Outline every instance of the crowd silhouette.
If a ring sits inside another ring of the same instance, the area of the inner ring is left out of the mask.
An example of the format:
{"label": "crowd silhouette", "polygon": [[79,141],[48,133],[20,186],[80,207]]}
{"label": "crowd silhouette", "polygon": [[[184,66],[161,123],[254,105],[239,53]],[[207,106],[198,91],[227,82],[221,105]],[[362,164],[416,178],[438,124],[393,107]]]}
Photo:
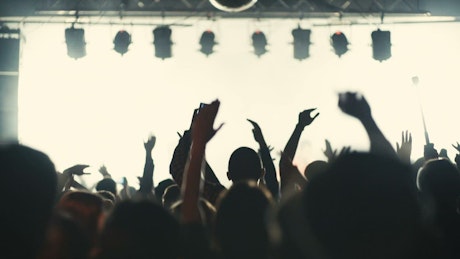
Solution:
{"label": "crowd silhouette", "polygon": [[[0,146],[0,178],[3,206],[0,218],[1,229],[0,258],[79,258],[98,259],[121,258],[253,258],[257,259],[272,258],[351,259],[399,258],[403,259],[460,258],[460,143],[452,145],[459,153],[452,162],[443,149],[439,154],[432,143],[426,143],[423,158],[412,158],[412,136],[408,131],[402,132],[401,142],[393,147],[379,128],[364,96],[354,92],[345,92],[338,95],[338,106],[344,114],[355,118],[362,124],[370,140],[369,152],[355,152],[348,146],[335,150],[329,141],[325,140],[324,160],[314,161],[307,166],[303,173],[292,163],[302,134],[320,114],[314,107],[298,113],[298,121],[283,151],[273,151],[263,136],[262,129],[256,121],[249,119],[258,150],[243,146],[236,149],[228,159],[228,172],[215,173],[205,155],[207,143],[212,140],[222,126],[214,127],[220,104],[218,100],[202,105],[194,111],[191,126],[183,132],[170,160],[170,179],[154,184],[154,160],[151,154],[156,142],[156,136],[150,136],[145,143],[145,166],[139,181],[139,189],[134,189],[124,177],[121,191],[104,165],[100,167],[101,180],[93,187],[85,186],[74,179],[75,175],[83,176],[88,165],[78,164],[58,173],[50,157],[42,152],[20,144],[4,144]],[[281,152],[277,172],[271,152]],[[224,174],[233,184],[227,189],[219,180]]]}

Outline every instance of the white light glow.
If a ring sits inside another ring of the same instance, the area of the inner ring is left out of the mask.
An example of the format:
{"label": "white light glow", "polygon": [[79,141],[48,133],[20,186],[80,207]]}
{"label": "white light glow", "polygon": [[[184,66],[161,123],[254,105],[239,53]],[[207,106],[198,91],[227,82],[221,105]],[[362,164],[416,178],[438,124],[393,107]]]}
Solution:
{"label": "white light glow", "polygon": [[[455,150],[450,145],[459,140],[460,124],[456,122],[460,81],[458,75],[460,24],[393,25],[384,29],[392,32],[393,58],[382,63],[372,60],[370,33],[377,28],[370,26],[312,28],[311,58],[301,62],[293,58],[291,30],[297,26],[296,20],[275,20],[260,24],[247,20],[223,20],[216,22],[216,52],[208,58],[199,52],[198,40],[204,28],[200,24],[190,27],[173,27],[173,58],[162,61],[154,57],[152,42],[152,28],[131,26],[125,28],[133,37],[129,52],[121,56],[113,50],[113,37],[120,27],[98,25],[84,26],[87,43],[87,56],[79,61],[67,58],[64,37],[65,25],[47,25],[27,24],[22,28],[25,38],[22,48],[19,89],[19,136],[21,142],[44,151],[50,156],[60,171],[76,163],[90,164],[92,176],[85,176],[89,184],[99,179],[97,168],[104,163],[117,181],[126,175],[131,184],[137,183],[136,176],[142,176],[144,157],[143,142],[151,131],[157,136],[157,144],[153,152],[155,164],[155,183],[169,176],[169,164],[180,133],[189,127],[192,111],[202,102],[209,102],[216,98],[222,101],[217,123],[225,122],[224,127],[208,145],[207,158],[222,182],[227,186],[226,171],[228,158],[233,150],[243,145],[257,149],[247,118],[254,120],[261,126],[267,142],[275,148],[272,155],[277,160],[297,121],[298,113],[304,109],[316,107],[321,114],[314,123],[304,130],[294,163],[302,169],[312,160],[323,159],[324,139],[328,138],[335,148],[350,144],[354,150],[367,150],[369,144],[364,129],[357,121],[343,114],[337,107],[337,94],[343,90],[361,91],[370,103],[377,123],[390,141],[395,144],[400,138],[401,131],[408,130],[414,135],[413,160],[423,155],[424,138],[416,90],[411,83],[411,78],[416,75],[420,78],[419,90],[431,139],[437,148],[446,148],[453,159]],[[351,43],[350,51],[339,59],[333,52],[328,37],[338,29],[343,31]],[[250,38],[254,28],[263,30],[269,42],[269,52],[258,59],[252,52]]]}

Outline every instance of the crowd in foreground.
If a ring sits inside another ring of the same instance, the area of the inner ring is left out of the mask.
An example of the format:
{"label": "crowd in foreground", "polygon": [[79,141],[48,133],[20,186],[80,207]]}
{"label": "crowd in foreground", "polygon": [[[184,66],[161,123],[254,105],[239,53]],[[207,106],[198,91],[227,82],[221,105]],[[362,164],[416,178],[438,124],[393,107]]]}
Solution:
{"label": "crowd in foreground", "polygon": [[[0,175],[2,206],[0,217],[0,258],[86,258],[90,259],[121,258],[253,258],[372,259],[381,258],[390,259],[460,258],[460,154],[452,162],[442,150],[439,154],[432,143],[425,144],[423,158],[411,160],[412,137],[407,131],[394,149],[375,122],[369,105],[365,98],[355,93],[347,92],[340,95],[338,106],[344,113],[359,120],[367,132],[370,142],[369,152],[353,152],[348,146],[335,151],[326,140],[325,160],[312,161],[302,173],[292,164],[302,132],[320,115],[313,108],[299,112],[298,121],[280,157],[277,171],[261,129],[255,121],[249,120],[253,127],[254,140],[260,145],[257,151],[247,147],[241,147],[235,150],[229,159],[227,177],[233,183],[228,189],[223,186],[205,158],[206,145],[221,128],[213,128],[220,102],[216,100],[195,110],[191,128],[183,133],[174,151],[170,164],[171,178],[154,185],[154,162],[151,154],[156,140],[153,135],[144,144],[146,154],[144,171],[139,180],[139,189],[132,188],[125,179],[121,191],[105,167],[100,168],[102,178],[93,189],[76,182],[74,175],[83,175],[87,165],[77,165],[57,173],[50,158],[42,152],[20,144],[1,144],[0,149]],[[460,144],[453,145],[460,153]]]}

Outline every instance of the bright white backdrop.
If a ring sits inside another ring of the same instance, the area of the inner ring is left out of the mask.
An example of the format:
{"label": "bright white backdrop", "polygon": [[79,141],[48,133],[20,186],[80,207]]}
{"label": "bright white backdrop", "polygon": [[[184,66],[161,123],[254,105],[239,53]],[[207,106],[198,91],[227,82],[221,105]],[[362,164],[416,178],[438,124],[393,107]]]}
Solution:
{"label": "bright white backdrop", "polygon": [[[207,158],[223,183],[227,185],[226,172],[227,161],[232,151],[242,145],[257,148],[247,118],[257,121],[261,126],[267,142],[275,148],[272,154],[277,165],[279,156],[297,121],[300,110],[316,107],[321,114],[314,123],[304,131],[294,163],[302,169],[312,160],[323,159],[324,139],[329,138],[334,148],[350,144],[354,150],[368,150],[369,143],[364,130],[357,121],[344,115],[337,107],[337,93],[347,90],[358,91],[364,94],[370,103],[377,123],[392,143],[399,141],[402,129],[411,131],[414,139],[413,160],[422,155],[424,139],[416,88],[411,83],[411,76],[420,76],[419,89],[431,138],[438,150],[445,146],[453,159],[455,150],[450,145],[460,140],[460,124],[457,117],[460,80],[458,74],[460,55],[460,25],[455,23],[381,26],[392,32],[393,58],[380,64],[371,58],[370,35],[377,26],[312,27],[311,57],[301,62],[292,58],[291,30],[297,26],[297,20],[272,20],[256,22],[249,20],[222,20],[213,23],[196,21],[192,27],[173,27],[173,59],[161,60],[154,57],[152,27],[144,26],[84,25],[87,42],[87,57],[75,61],[67,57],[64,36],[65,25],[26,24],[21,28],[24,35],[21,57],[19,91],[19,137],[21,142],[44,151],[50,156],[60,171],[76,163],[90,164],[92,175],[84,177],[89,184],[99,179],[97,168],[104,163],[116,180],[126,175],[132,184],[136,183],[135,177],[142,174],[144,159],[143,142],[151,131],[157,136],[157,144],[153,152],[156,182],[169,177],[169,163],[180,132],[189,127],[192,111],[202,102],[209,102],[216,98],[222,101],[217,123],[225,122],[224,127],[208,145]],[[332,53],[328,37],[337,30],[342,30],[349,38],[351,50],[340,59]],[[269,42],[269,52],[259,59],[253,54],[249,35],[256,29],[264,30]],[[113,50],[113,36],[122,27],[132,33],[133,42],[128,53],[122,57]],[[201,32],[209,28],[213,29],[219,42],[213,55],[206,57],[198,51]]]}

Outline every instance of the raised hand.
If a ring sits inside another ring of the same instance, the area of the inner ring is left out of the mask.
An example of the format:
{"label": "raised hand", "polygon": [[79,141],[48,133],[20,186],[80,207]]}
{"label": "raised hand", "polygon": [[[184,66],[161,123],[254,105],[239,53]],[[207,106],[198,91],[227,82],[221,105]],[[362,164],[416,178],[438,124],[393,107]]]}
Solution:
{"label": "raised hand", "polygon": [[371,110],[369,105],[364,96],[359,95],[355,92],[347,92],[339,94],[339,101],[338,105],[341,110],[345,113],[356,118],[362,120],[371,117]]}
{"label": "raised hand", "polygon": [[253,127],[253,130],[252,130],[254,137],[255,141],[259,143],[260,144],[265,142],[260,126],[254,121],[249,119],[246,120],[251,123]]}
{"label": "raised hand", "polygon": [[99,173],[105,178],[110,178],[111,176],[108,172],[106,167],[107,166],[103,165],[99,168]]}
{"label": "raised hand", "polygon": [[156,141],[156,137],[154,135],[150,135],[148,139],[144,144],[145,149],[147,152],[151,152],[153,149],[155,145]]}
{"label": "raised hand", "polygon": [[63,171],[64,174],[73,175],[81,175],[88,174],[90,173],[86,173],[85,174],[84,169],[90,166],[89,165],[79,164],[78,164],[73,166],[69,168],[68,168]]}
{"label": "raised hand", "polygon": [[192,141],[199,141],[203,143],[208,142],[223,125],[223,123],[216,129],[213,128],[214,123],[220,104],[220,103],[217,99],[210,104],[202,108],[195,118],[192,127]]}
{"label": "raised hand", "polygon": [[326,157],[327,157],[329,162],[331,162],[335,159],[337,150],[333,150],[330,143],[326,138],[325,141],[326,148],[323,152]]}
{"label": "raised hand", "polygon": [[326,157],[328,158],[328,162],[330,163],[335,161],[337,158],[350,153],[351,151],[351,147],[349,146],[342,147],[342,148],[338,155],[337,154],[337,149],[332,149],[330,142],[327,139],[325,140],[326,148],[323,152]]}
{"label": "raised hand", "polygon": [[316,110],[316,108],[312,108],[312,109],[305,110],[300,113],[299,112],[298,124],[299,126],[304,127],[309,125],[319,116],[319,112],[314,115],[312,115],[312,112]]}
{"label": "raised hand", "polygon": [[399,158],[403,161],[409,163],[411,162],[410,159],[412,147],[412,138],[411,133],[409,133],[406,129],[405,133],[403,130],[401,140],[401,145],[398,143],[396,143],[396,152]]}

